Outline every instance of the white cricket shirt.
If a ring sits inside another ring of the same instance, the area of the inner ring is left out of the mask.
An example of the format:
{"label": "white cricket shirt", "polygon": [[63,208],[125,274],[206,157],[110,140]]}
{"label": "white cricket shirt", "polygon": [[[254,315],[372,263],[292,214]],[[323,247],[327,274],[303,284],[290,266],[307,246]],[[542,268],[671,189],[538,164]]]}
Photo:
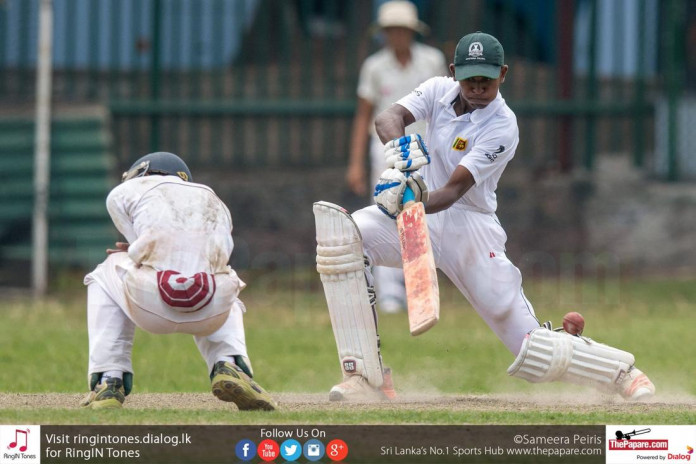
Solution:
{"label": "white cricket shirt", "polygon": [[[363,63],[360,72],[357,93],[358,97],[365,99],[374,105],[373,117],[385,110],[400,98],[408,94],[424,81],[434,76],[442,76],[447,75],[447,68],[445,56],[439,49],[416,42],[411,45],[411,60],[405,67],[400,63],[391,49],[386,47],[369,56]],[[413,133],[424,130],[424,124],[410,129]],[[370,126],[372,135],[377,136],[372,122]]]}
{"label": "white cricket shirt", "polygon": [[128,255],[138,265],[145,264],[157,270],[175,270],[185,275],[192,275],[199,272],[211,273],[228,272],[227,265],[233,248],[231,215],[228,209],[210,188],[204,185],[185,181],[175,176],[152,175],[129,180],[114,188],[109,194],[106,201],[108,211],[116,227],[124,236],[130,245]]}
{"label": "white cricket shirt", "polygon": [[430,190],[435,190],[444,186],[458,165],[466,167],[472,174],[476,183],[455,203],[478,211],[494,213],[497,207],[497,201],[495,193],[499,179],[506,165],[513,157],[519,141],[519,133],[516,118],[499,93],[494,101],[485,108],[457,116],[453,107],[460,90],[459,84],[451,77],[436,77],[428,80],[397,102],[411,112],[416,120],[424,120],[428,123],[425,138],[426,144],[431,157],[431,163],[420,169]]}

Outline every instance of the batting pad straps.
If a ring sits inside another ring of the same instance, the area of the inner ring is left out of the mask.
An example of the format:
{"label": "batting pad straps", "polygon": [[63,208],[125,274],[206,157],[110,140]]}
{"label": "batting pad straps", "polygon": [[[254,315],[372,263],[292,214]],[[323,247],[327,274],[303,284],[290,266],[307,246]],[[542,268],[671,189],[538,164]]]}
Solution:
{"label": "batting pad straps", "polygon": [[524,340],[521,350],[517,358],[507,371],[509,375],[522,378],[533,383],[559,381],[580,385],[584,385],[615,392],[628,369],[634,364],[635,360],[632,354],[594,341],[585,337],[572,336],[566,333],[553,331],[541,327],[531,331]]}
{"label": "batting pad straps", "polygon": [[316,226],[317,250],[317,267],[324,289],[338,351],[339,359],[344,376],[361,375],[375,388],[380,387],[383,381],[381,361],[379,353],[376,314],[370,299],[365,273],[361,235],[353,219],[342,207],[326,202],[316,202],[313,208]]}

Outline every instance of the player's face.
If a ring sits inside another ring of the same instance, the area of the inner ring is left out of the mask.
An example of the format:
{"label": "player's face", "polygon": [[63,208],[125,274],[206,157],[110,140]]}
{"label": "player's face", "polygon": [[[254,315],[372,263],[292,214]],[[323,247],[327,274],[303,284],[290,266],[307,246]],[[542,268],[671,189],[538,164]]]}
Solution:
{"label": "player's face", "polygon": [[459,81],[461,96],[472,109],[481,109],[486,107],[496,98],[500,85],[504,80],[507,70],[507,66],[502,66],[500,76],[496,79],[480,76],[476,76]]}
{"label": "player's face", "polygon": [[383,30],[388,46],[395,51],[400,52],[408,50],[413,42],[414,32],[410,29],[403,27],[385,27]]}

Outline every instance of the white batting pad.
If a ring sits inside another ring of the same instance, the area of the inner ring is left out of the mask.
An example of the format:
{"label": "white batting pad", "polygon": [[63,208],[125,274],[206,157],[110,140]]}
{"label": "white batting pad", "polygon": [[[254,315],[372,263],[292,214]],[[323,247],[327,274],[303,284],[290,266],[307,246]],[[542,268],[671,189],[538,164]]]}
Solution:
{"label": "white batting pad", "polygon": [[334,204],[326,202],[316,202],[312,208],[315,216],[317,245],[317,268],[322,281],[336,341],[341,368],[345,376],[359,374],[366,378],[371,386],[377,388],[381,386],[383,379],[378,343],[376,315],[369,298],[364,266],[362,239],[356,224],[346,210]]}
{"label": "white batting pad", "polygon": [[531,331],[524,340],[521,350],[517,358],[507,371],[509,375],[522,378],[534,383],[556,381],[561,381],[574,384],[590,386],[601,389],[615,391],[626,373],[636,360],[632,354],[594,341],[585,337],[572,336],[564,332],[557,332],[541,327]]}

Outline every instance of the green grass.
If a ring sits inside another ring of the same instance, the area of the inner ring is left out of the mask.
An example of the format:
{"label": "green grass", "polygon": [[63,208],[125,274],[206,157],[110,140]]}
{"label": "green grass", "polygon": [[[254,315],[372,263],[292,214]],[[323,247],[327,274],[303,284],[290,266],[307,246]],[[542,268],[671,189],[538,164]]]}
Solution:
{"label": "green grass", "polygon": [[[551,320],[557,325],[568,310],[580,311],[586,318],[586,336],[633,352],[639,366],[648,373],[662,395],[696,395],[696,345],[693,334],[696,323],[696,280],[583,280],[563,281],[546,279],[526,282],[525,290],[540,320]],[[575,392],[584,390],[559,384],[533,385],[507,376],[506,369],[514,359],[458,292],[443,279],[441,285],[442,314],[440,324],[421,337],[410,337],[406,315],[380,315],[380,329],[385,363],[393,368],[395,382],[399,391],[450,395],[552,392]],[[333,335],[318,278],[312,272],[289,275],[277,273],[244,276],[250,285],[241,295],[248,309],[245,320],[248,345],[257,380],[271,392],[307,392],[324,393],[338,380],[339,370]],[[621,408],[587,412],[560,413],[549,409],[498,412],[474,411],[376,409],[364,408],[353,411],[318,410],[244,414],[201,410],[125,410],[98,415],[81,410],[35,409],[9,410],[0,406],[0,423],[249,423],[324,423],[365,424],[369,423],[508,424],[696,423],[694,408],[677,408],[658,411]],[[87,339],[84,290],[73,283],[64,284],[41,303],[20,297],[0,303],[0,391],[18,393],[58,392],[76,394],[86,392]],[[190,335],[152,335],[138,329],[134,346],[135,393],[209,392],[208,373]]]}
{"label": "green grass", "polygon": [[298,425],[330,424],[347,425],[415,425],[419,424],[454,425],[466,424],[485,425],[541,425],[658,424],[694,424],[694,411],[675,410],[644,413],[562,413],[551,411],[519,412],[513,411],[450,411],[438,408],[426,411],[394,410],[387,411],[363,410],[339,413],[324,410],[308,411],[247,412],[241,413],[226,411],[160,409],[154,410],[109,410],[97,412],[74,409],[56,409],[40,408],[28,411],[13,411],[0,409],[0,423],[15,424],[69,425],[74,424],[111,425],[122,424],[144,425],[151,424],[168,425],[175,424],[198,425],[283,425],[287,424]]}

